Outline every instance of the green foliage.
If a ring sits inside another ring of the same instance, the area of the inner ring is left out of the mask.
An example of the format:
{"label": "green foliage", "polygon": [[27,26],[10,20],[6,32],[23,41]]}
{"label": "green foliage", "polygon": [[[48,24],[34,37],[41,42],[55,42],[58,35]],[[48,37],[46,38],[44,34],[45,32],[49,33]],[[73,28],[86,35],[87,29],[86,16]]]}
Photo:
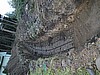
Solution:
{"label": "green foliage", "polygon": [[8,13],[4,14],[6,15],[10,18],[16,18],[16,15],[14,10],[12,13]]}
{"label": "green foliage", "polygon": [[[48,68],[46,72],[43,68],[37,67],[39,68],[35,68],[37,69],[33,72],[34,71],[30,71],[30,75],[72,75],[72,70],[71,72],[70,68],[66,67],[66,69],[65,70],[59,69],[55,70],[51,68]],[[85,68],[80,68],[80,70],[79,68],[75,74],[76,75],[90,75]],[[100,75],[100,72],[96,70],[96,75]]]}
{"label": "green foliage", "polygon": [[[30,75],[72,75],[72,70],[71,72],[70,68],[66,67],[64,70],[60,69],[56,69],[56,70],[52,68],[48,68],[46,72],[43,68],[38,67],[37,69],[36,67],[36,70],[34,72],[30,71]],[[76,75],[89,75],[89,73],[85,70],[87,69],[81,68],[83,69],[78,69]]]}
{"label": "green foliage", "polygon": [[[14,8],[15,8],[15,11],[14,12],[18,20],[22,19],[21,18],[21,16],[23,12],[25,5],[26,0],[12,0],[8,3]],[[34,3],[33,0],[30,2],[33,4],[30,4],[30,9],[29,10],[30,12],[33,11],[34,7]]]}
{"label": "green foliage", "polygon": [[[5,15],[12,17],[16,17],[18,21],[21,21],[21,17],[23,13],[24,14],[26,7],[28,8],[28,13],[29,11],[31,13],[34,9],[34,0],[31,0],[31,1],[29,5],[27,4],[28,2],[28,0],[12,0],[8,3],[14,8],[15,8],[15,10],[12,14],[8,13]],[[36,32],[36,27],[33,22],[34,21],[29,20],[27,21],[26,22],[27,27],[29,36],[30,39],[33,39],[37,37],[36,34],[37,30]],[[28,7],[27,6],[28,5]]]}
{"label": "green foliage", "polygon": [[100,72],[97,70],[95,70],[96,75],[100,75]]}
{"label": "green foliage", "polygon": [[78,68],[77,71],[77,75],[90,75],[85,68]]}
{"label": "green foliage", "polygon": [[55,71],[54,69],[50,68],[46,69],[48,70],[46,71],[42,68],[38,67],[38,69],[37,67],[33,74],[32,70],[31,72],[30,70],[30,75],[62,75],[63,74],[64,75],[69,74],[67,75],[71,75],[68,71],[67,73],[67,69],[64,71],[63,71],[59,69]]}
{"label": "green foliage", "polygon": [[15,7],[15,14],[18,20],[19,20],[21,16],[24,3],[24,0],[13,0],[10,2],[9,3],[14,9]]}
{"label": "green foliage", "polygon": [[[69,68],[71,67],[61,68],[54,68],[53,63],[49,65],[51,66],[47,67],[46,68],[46,64],[42,62],[46,62],[45,61],[45,58],[44,60],[42,59],[38,59],[40,60],[36,61],[36,67],[34,71],[30,70],[30,74],[28,75],[73,75],[73,73],[71,69]],[[78,68],[75,73],[74,75],[90,75],[86,69],[87,68]],[[50,62],[50,63],[56,59],[54,58],[49,58],[51,59],[46,59],[47,60],[51,61]],[[96,75],[100,75],[100,72],[97,70],[95,70]],[[42,66],[37,66],[37,64],[42,64]]]}
{"label": "green foliage", "polygon": [[[28,0],[12,0],[8,3],[14,8],[15,8],[15,11],[12,13],[7,13],[6,15],[10,17],[16,17],[19,22],[21,22],[22,18],[22,16],[26,11],[29,13],[26,13],[30,15],[30,12],[31,14],[34,9],[34,0],[30,0],[28,5]],[[37,29],[35,24],[34,23],[32,19],[32,22],[29,18],[27,22],[26,20],[27,31],[30,39],[34,39],[37,38],[37,33],[36,35],[37,31],[36,29]]]}

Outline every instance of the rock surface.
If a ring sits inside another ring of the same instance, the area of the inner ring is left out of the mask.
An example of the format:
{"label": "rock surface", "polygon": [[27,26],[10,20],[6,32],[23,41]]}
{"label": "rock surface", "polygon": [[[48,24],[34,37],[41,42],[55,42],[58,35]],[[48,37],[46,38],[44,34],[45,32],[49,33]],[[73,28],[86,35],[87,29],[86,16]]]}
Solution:
{"label": "rock surface", "polygon": [[100,55],[96,60],[96,65],[98,70],[100,71]]}

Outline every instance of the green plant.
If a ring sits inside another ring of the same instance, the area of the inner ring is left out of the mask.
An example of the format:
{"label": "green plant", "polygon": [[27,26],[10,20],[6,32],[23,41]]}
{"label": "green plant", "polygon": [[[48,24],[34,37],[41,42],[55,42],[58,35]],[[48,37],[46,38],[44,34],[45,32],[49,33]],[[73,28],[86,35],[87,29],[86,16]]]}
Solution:
{"label": "green plant", "polygon": [[[56,67],[55,69],[53,63],[56,58],[49,58],[47,59],[40,59],[37,61],[35,61],[36,65],[36,69],[33,71],[31,70],[29,75],[72,75],[73,73],[70,68],[71,67],[66,67],[65,69],[59,68],[56,69]],[[90,75],[86,69],[87,68],[81,68],[81,67],[77,69],[75,73],[75,75]],[[47,67],[46,66],[45,62],[44,64],[45,60],[48,60],[50,65],[51,66]],[[100,75],[100,72],[97,70],[95,70],[96,75]],[[36,64],[41,64],[42,66],[41,67]]]}
{"label": "green plant", "polygon": [[8,3],[11,5],[14,9],[15,7],[15,11],[14,11],[17,19],[20,20],[21,16],[21,15],[23,11],[24,0],[13,0]]}
{"label": "green plant", "polygon": [[77,75],[90,75],[85,68],[78,68],[77,71]]}
{"label": "green plant", "polygon": [[95,70],[96,75],[100,75],[100,72],[97,70]]}
{"label": "green plant", "polygon": [[36,68],[36,70],[34,72],[30,71],[30,75],[71,75],[71,70],[68,68],[64,69],[66,70],[56,69],[56,70],[52,68],[48,68],[46,71],[42,68],[38,68],[40,67]]}

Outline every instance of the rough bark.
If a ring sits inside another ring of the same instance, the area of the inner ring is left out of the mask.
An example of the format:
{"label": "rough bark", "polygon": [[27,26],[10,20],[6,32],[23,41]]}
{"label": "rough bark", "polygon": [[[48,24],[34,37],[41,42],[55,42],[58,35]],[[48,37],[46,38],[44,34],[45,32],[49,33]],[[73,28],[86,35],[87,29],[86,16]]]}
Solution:
{"label": "rough bark", "polygon": [[[100,25],[99,26],[100,22],[100,11],[100,1],[98,0],[30,0],[32,1],[28,1],[28,2],[24,8],[22,16],[21,16],[22,18],[19,23],[19,25],[17,29],[16,40],[18,41],[14,42],[18,45],[14,45],[14,47],[18,46],[17,47],[15,50],[18,54],[16,55],[24,58],[20,60],[26,61],[24,60],[28,59],[36,59],[40,57],[49,56],[55,55],[55,54],[63,52],[67,52],[71,49],[69,48],[73,48],[77,50],[81,50],[84,46],[85,43],[90,39],[99,33]],[[20,53],[25,55],[21,56],[19,52],[23,52],[22,53]],[[72,41],[71,43],[68,41]],[[13,75],[12,73],[11,75]]]}

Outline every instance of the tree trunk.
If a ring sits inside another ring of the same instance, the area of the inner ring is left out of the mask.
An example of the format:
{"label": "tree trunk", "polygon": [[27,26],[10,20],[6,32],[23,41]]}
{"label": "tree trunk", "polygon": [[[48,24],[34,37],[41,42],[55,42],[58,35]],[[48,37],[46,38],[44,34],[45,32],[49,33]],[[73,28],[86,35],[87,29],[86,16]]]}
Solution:
{"label": "tree trunk", "polygon": [[[84,44],[90,39],[95,36],[100,32],[99,30],[100,28],[100,0],[31,0],[30,2],[29,0],[25,7],[25,10],[23,11],[22,18],[20,21],[20,23],[18,26],[16,41],[14,46],[17,47],[16,50],[17,53],[22,50],[24,52],[25,50],[31,52],[32,55],[31,55],[34,60],[35,56],[39,58],[40,57],[49,56],[47,57],[54,55],[58,53],[68,52],[69,50],[73,48],[77,50],[80,50],[84,48]],[[44,31],[43,35],[39,35],[41,34],[41,29],[43,33]],[[52,38],[49,43],[49,38],[51,37]],[[27,58],[22,57],[24,58],[23,60]],[[7,64],[10,65],[10,64],[11,63]],[[10,69],[10,67],[7,68]],[[25,48],[23,49],[20,48]],[[20,56],[19,53],[18,55]]]}

